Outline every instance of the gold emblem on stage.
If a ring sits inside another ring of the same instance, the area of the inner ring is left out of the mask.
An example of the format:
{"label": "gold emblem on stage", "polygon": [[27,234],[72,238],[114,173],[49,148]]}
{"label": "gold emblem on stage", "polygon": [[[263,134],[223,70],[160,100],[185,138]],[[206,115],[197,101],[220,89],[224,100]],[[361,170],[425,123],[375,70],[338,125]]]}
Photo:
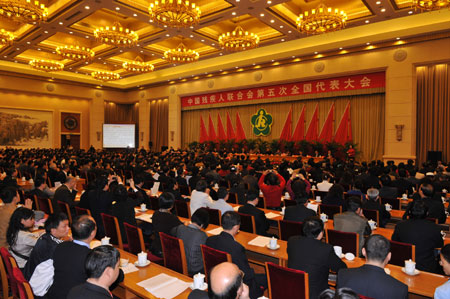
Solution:
{"label": "gold emblem on stage", "polygon": [[268,113],[267,113],[265,109],[262,108],[258,110],[256,114],[252,115],[251,119],[251,123],[253,128],[253,133],[257,136],[266,136],[270,134],[273,121],[272,115]]}

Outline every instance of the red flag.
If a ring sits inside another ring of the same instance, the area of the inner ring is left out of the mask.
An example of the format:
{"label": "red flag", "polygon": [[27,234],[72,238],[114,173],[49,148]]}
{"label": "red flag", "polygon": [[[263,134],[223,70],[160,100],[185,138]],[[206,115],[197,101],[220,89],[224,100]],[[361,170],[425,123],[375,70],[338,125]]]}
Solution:
{"label": "red flag", "polygon": [[215,131],[213,122],[210,113],[209,116],[209,140],[211,141],[215,141],[217,140],[217,136]]}
{"label": "red flag", "polygon": [[220,115],[220,114],[217,115],[218,127],[218,139],[221,140],[225,140],[227,139],[225,131],[223,125]]}
{"label": "red flag", "polygon": [[347,105],[336,132],[334,140],[338,143],[342,144],[343,145],[347,142],[352,140],[352,134],[350,118],[350,101]]}
{"label": "red flag", "polygon": [[291,108],[286,119],[285,123],[283,128],[279,139],[288,141],[291,139],[292,125],[292,108]]}
{"label": "red flag", "polygon": [[233,127],[232,124],[231,118],[228,112],[227,113],[227,140],[231,140],[236,139],[236,135]]}
{"label": "red flag", "polygon": [[291,139],[293,141],[299,141],[304,140],[305,128],[305,117],[306,105],[304,105],[299,118],[295,129]]}
{"label": "red flag", "polygon": [[241,121],[238,111],[236,114],[236,139],[237,141],[241,140],[246,139],[246,137]]}
{"label": "red flag", "polygon": [[208,135],[205,124],[203,120],[202,116],[200,116],[200,138],[199,142],[202,143],[208,141]]}
{"label": "red flag", "polygon": [[308,141],[317,141],[318,137],[318,104],[317,104],[310,123],[306,133],[305,139]]}
{"label": "red flag", "polygon": [[329,111],[328,115],[322,128],[321,132],[319,136],[319,141],[324,142],[331,142],[333,138],[333,132],[334,132],[333,128],[334,108],[334,104],[333,102]]}

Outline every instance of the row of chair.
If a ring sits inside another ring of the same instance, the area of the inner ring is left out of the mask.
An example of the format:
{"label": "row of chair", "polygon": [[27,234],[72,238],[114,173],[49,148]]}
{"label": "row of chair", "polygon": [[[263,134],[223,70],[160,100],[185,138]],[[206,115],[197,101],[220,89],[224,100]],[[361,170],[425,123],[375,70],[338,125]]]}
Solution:
{"label": "row of chair", "polygon": [[[0,270],[2,285],[2,298],[27,299],[33,299],[34,297],[31,287],[28,282],[24,277],[16,262],[15,258],[13,257],[5,247],[1,247],[0,250],[1,259],[0,260]],[[11,290],[12,298],[9,294],[9,288]]]}

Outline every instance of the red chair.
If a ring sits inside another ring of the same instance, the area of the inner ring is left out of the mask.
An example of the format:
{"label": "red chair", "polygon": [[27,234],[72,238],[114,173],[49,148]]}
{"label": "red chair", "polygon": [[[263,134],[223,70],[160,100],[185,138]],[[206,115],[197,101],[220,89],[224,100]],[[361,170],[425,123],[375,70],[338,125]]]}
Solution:
{"label": "red chair", "polygon": [[241,221],[240,230],[251,233],[255,234],[256,233],[255,226],[255,221],[254,216],[246,214],[241,213],[237,213],[240,215]]}
{"label": "red chair", "polygon": [[110,243],[114,245],[118,246],[118,248],[123,250],[124,248],[120,231],[120,229],[117,218],[113,216],[103,213],[101,213],[102,220],[104,227],[105,233],[110,239]]}
{"label": "red chair", "polygon": [[274,299],[283,299],[287,298],[292,299],[309,299],[309,282],[308,273],[298,270],[283,267],[270,262],[266,262],[266,273],[268,282],[268,286],[269,298]]}
{"label": "red chair", "polygon": [[150,252],[146,250],[146,245],[144,241],[143,236],[142,230],[138,227],[129,224],[124,222],[124,227],[128,242],[128,246],[127,251],[135,255],[141,252],[147,252],[147,257],[150,261],[158,264],[163,265],[163,259],[154,255]]}
{"label": "red chair", "polygon": [[380,226],[379,217],[379,212],[378,210],[364,209],[363,208],[363,213],[365,217],[369,220],[377,221],[376,222],[378,227]]}
{"label": "red chair", "polygon": [[329,219],[333,219],[333,216],[336,214],[342,213],[342,206],[332,205],[328,205],[320,204],[319,207],[319,214],[323,213],[327,215]]}
{"label": "red chair", "polygon": [[67,203],[61,201],[57,201],[57,203],[61,212],[65,213],[67,215],[70,226],[72,223],[72,218],[71,214],[70,207]]}
{"label": "red chair", "polygon": [[148,197],[150,198],[151,205],[151,209],[155,211],[159,210],[159,201],[158,197],[152,196]]}
{"label": "red chair", "polygon": [[298,235],[302,235],[303,234],[302,230],[303,224],[303,222],[299,222],[284,220],[279,220],[279,235],[281,240],[289,241],[287,240],[292,236]]}
{"label": "red chair", "polygon": [[410,259],[414,261],[415,261],[415,245],[394,241],[390,241],[391,248],[390,253],[391,251],[391,258],[389,262],[389,264],[391,264],[404,267],[405,261]]}
{"label": "red chair", "polygon": [[265,209],[267,208],[266,203],[265,197],[261,197],[260,195],[259,199],[258,204],[255,206],[261,209]]}
{"label": "red chair", "polygon": [[51,200],[47,198],[42,198],[38,197],[37,200],[38,205],[40,210],[47,214],[48,215],[53,214],[54,209],[53,208]]}
{"label": "red chair", "polygon": [[12,266],[10,258],[14,259],[13,257],[5,247],[1,247],[3,248],[0,248],[0,253],[2,257],[3,263],[4,263],[9,281],[10,288],[13,296],[13,298],[19,298],[17,283],[13,275],[13,266]]}
{"label": "red chair", "polygon": [[212,248],[205,245],[200,245],[202,253],[203,262],[205,275],[207,279],[208,278],[208,274],[211,269],[215,266],[221,263],[226,262],[231,262],[231,255],[228,253],[218,250]]}
{"label": "red chair", "polygon": [[164,261],[164,266],[175,271],[188,276],[187,263],[185,253],[184,245],[182,240],[178,238],[169,235],[162,232],[159,232],[161,242]]}
{"label": "red chair", "polygon": [[178,217],[181,217],[189,219],[190,217],[190,209],[188,203],[185,201],[180,200],[176,200],[174,206],[175,206],[175,210]]}
{"label": "red chair", "polygon": [[1,286],[1,298],[3,298],[8,299],[13,298],[9,296],[9,288],[8,277],[5,265],[4,261],[3,263],[3,258],[0,258],[0,268]]}
{"label": "red chair", "polygon": [[20,299],[33,299],[34,297],[31,286],[28,282],[24,277],[21,271],[17,266],[14,259],[11,257],[10,259],[13,266],[13,276],[17,283],[17,285],[19,296]]}
{"label": "red chair", "polygon": [[326,242],[334,246],[342,246],[342,252],[345,253],[352,252],[355,256],[359,256],[359,236],[357,233],[347,232],[343,232],[335,230],[330,229],[326,229]]}
{"label": "red chair", "polygon": [[91,213],[91,211],[87,209],[75,206],[75,211],[77,216],[83,215],[87,215],[92,216]]}
{"label": "red chair", "polygon": [[206,208],[207,213],[208,211],[209,217],[209,223],[212,224],[216,225],[221,226],[221,211],[217,209],[214,209]]}

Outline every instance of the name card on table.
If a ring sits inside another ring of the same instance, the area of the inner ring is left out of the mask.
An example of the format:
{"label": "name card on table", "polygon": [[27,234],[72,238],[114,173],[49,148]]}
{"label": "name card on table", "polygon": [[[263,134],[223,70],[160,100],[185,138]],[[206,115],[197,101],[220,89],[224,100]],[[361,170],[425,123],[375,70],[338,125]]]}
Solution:
{"label": "name card on table", "polygon": [[262,236],[257,236],[257,237],[247,243],[250,245],[261,247],[266,247],[266,245],[270,243],[271,238]]}

